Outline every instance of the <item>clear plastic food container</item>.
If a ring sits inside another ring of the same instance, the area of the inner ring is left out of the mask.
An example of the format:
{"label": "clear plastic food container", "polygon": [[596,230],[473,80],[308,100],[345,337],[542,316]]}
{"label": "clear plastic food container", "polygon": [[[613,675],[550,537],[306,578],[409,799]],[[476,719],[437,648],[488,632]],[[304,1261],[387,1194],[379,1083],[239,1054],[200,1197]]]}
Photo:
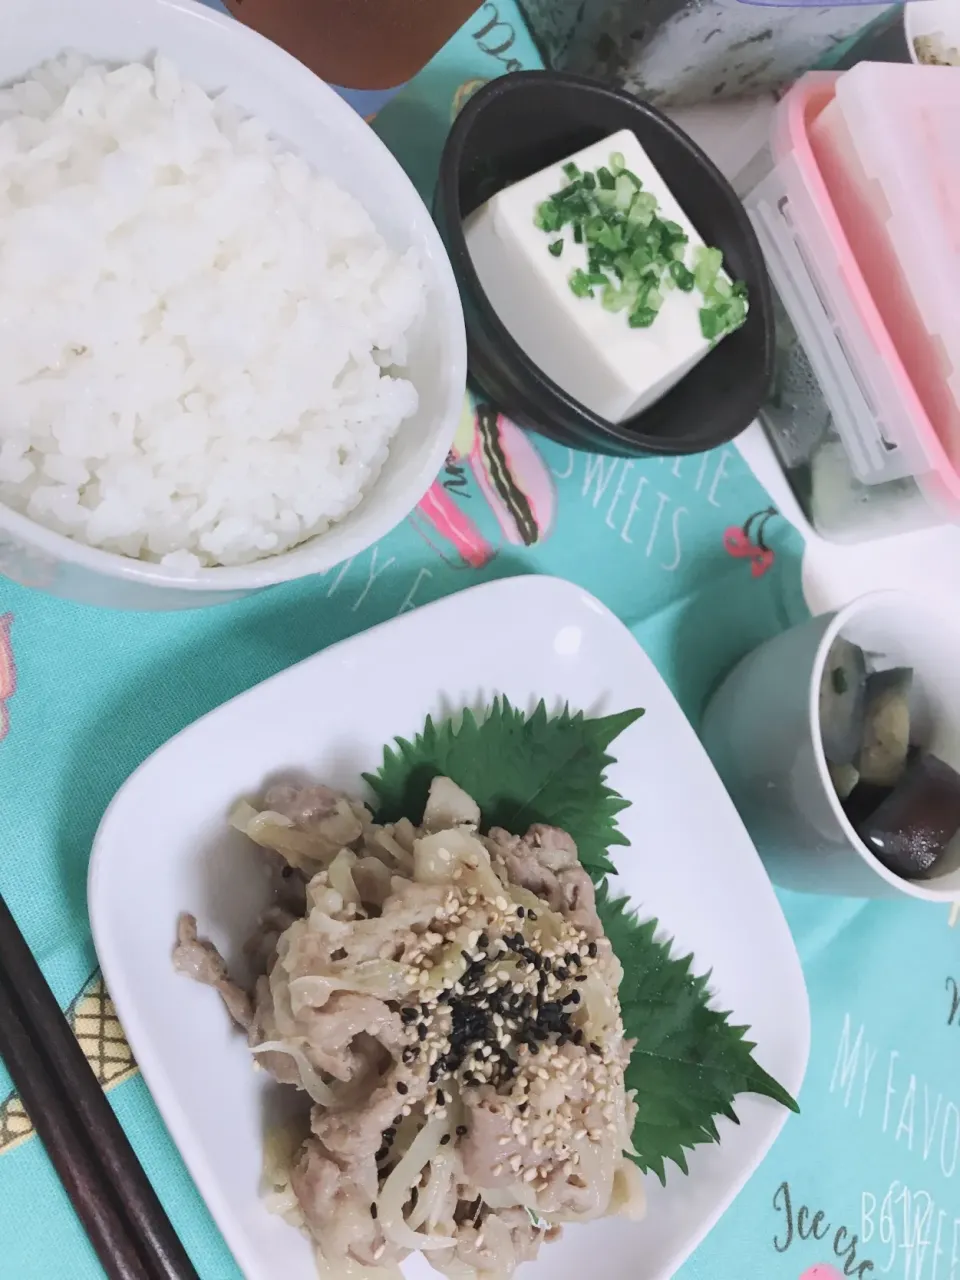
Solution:
{"label": "clear plastic food container", "polygon": [[744,200],[765,253],[778,298],[778,343],[774,392],[760,415],[798,499],[818,532],[837,541],[859,541],[945,521],[960,521],[960,475],[939,437],[871,293],[857,257],[839,219],[810,142],[811,126],[834,100],[841,75],[811,72],[800,80],[778,106],[773,122],[770,152],[773,167]]}

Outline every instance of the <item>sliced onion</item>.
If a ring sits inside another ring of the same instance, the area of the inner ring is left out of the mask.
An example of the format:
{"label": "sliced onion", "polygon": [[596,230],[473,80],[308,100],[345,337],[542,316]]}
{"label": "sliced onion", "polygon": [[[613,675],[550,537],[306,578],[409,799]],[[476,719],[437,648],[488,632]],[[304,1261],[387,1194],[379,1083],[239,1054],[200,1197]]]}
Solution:
{"label": "sliced onion", "polygon": [[433,1236],[412,1230],[403,1219],[403,1207],[409,1197],[409,1190],[419,1183],[424,1168],[434,1160],[440,1149],[440,1140],[449,1130],[449,1120],[445,1117],[430,1120],[424,1125],[385,1182],[378,1201],[378,1219],[385,1237],[402,1248],[427,1251],[456,1246],[455,1236]]}
{"label": "sliced onion", "polygon": [[283,1040],[265,1041],[251,1049],[254,1055],[266,1052],[279,1052],[287,1054],[296,1062],[302,1085],[313,1101],[323,1106],[337,1108],[341,1103],[337,1095],[322,1079],[320,1075],[307,1058],[301,1047],[289,1041]]}

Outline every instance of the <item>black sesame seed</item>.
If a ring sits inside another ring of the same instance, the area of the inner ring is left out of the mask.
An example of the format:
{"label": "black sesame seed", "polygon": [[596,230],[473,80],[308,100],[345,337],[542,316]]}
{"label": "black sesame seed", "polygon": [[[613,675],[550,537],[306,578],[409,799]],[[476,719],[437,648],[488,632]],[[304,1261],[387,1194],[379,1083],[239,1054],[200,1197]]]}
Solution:
{"label": "black sesame seed", "polygon": [[417,1027],[417,1033],[418,1037],[421,1042],[426,1041],[428,1030],[425,1024],[421,1023]]}
{"label": "black sesame seed", "polygon": [[520,1115],[523,1115],[529,1107],[529,1103],[525,1101],[521,1103],[517,1106],[517,1110]]}
{"label": "black sesame seed", "polygon": [[528,917],[531,921],[536,922],[537,918],[538,918],[536,914],[532,909],[528,913]]}
{"label": "black sesame seed", "polygon": [[579,1004],[581,999],[580,993],[577,989],[569,993],[563,1000],[563,1005]]}
{"label": "black sesame seed", "polygon": [[569,970],[564,967],[558,967],[555,972],[557,977],[562,981],[567,981],[570,977]]}
{"label": "black sesame seed", "polygon": [[437,1104],[441,1107],[445,1105],[446,1100],[444,1094],[442,1090],[438,1089],[436,1095]]}
{"label": "black sesame seed", "polygon": [[535,1041],[531,1040],[528,1044],[529,1051],[535,1056],[539,1054],[539,1047]]}
{"label": "black sesame seed", "polygon": [[566,964],[572,966],[581,964],[580,958],[576,953],[571,952],[565,954],[564,959]]}
{"label": "black sesame seed", "polygon": [[404,1023],[409,1023],[415,1021],[418,1015],[418,1011],[414,1008],[410,1007],[401,1008],[400,1014],[401,1018]]}
{"label": "black sesame seed", "polygon": [[448,1132],[441,1137],[440,1142],[440,1146],[446,1145],[450,1142],[451,1136]]}
{"label": "black sesame seed", "polygon": [[468,1127],[462,1124],[457,1126],[456,1131],[457,1136],[465,1136],[468,1132]]}
{"label": "black sesame seed", "polygon": [[578,1046],[582,1045],[584,1037],[584,1032],[580,1029],[576,1029],[573,1034],[573,1043]]}
{"label": "black sesame seed", "polygon": [[598,953],[598,948],[596,942],[590,942],[588,948],[587,947],[589,958],[596,958]]}
{"label": "black sesame seed", "polygon": [[412,1064],[419,1056],[419,1048],[416,1046],[409,1046],[403,1050],[402,1057],[403,1062],[407,1065]]}
{"label": "black sesame seed", "polygon": [[403,1118],[402,1114],[395,1117],[393,1121],[394,1126],[398,1126],[402,1124]]}
{"label": "black sesame seed", "polygon": [[576,976],[574,980],[579,983],[584,982],[588,980],[588,975],[584,974],[581,974]]}
{"label": "black sesame seed", "polygon": [[600,1055],[602,1052],[601,1047],[595,1042],[590,1042],[589,1048],[596,1054]]}
{"label": "black sesame seed", "polygon": [[378,1216],[378,1207],[376,1202],[372,1202],[370,1205],[370,1214],[372,1218],[376,1220]]}
{"label": "black sesame seed", "polygon": [[286,879],[289,878],[293,871],[293,867],[286,863],[282,869],[281,874],[282,878]]}
{"label": "black sesame seed", "polygon": [[545,973],[550,974],[552,971],[553,966],[551,960],[547,957],[542,958],[542,968]]}
{"label": "black sesame seed", "polygon": [[399,1080],[396,1085],[397,1092],[403,1095],[407,1094],[409,1090],[407,1084]]}
{"label": "black sesame seed", "polygon": [[347,952],[345,948],[338,948],[331,953],[331,961],[338,961],[346,958]]}
{"label": "black sesame seed", "polygon": [[389,1155],[389,1148],[384,1144],[377,1153],[376,1157],[377,1163],[383,1160]]}
{"label": "black sesame seed", "polygon": [[518,906],[516,913],[519,918],[523,919],[525,916],[525,910],[523,906]]}
{"label": "black sesame seed", "polygon": [[479,936],[478,941],[478,945],[485,950],[489,945],[489,936],[486,932],[482,932]]}
{"label": "black sesame seed", "polygon": [[441,1066],[439,1061],[430,1068],[429,1077],[429,1081],[432,1085],[439,1079],[441,1072]]}

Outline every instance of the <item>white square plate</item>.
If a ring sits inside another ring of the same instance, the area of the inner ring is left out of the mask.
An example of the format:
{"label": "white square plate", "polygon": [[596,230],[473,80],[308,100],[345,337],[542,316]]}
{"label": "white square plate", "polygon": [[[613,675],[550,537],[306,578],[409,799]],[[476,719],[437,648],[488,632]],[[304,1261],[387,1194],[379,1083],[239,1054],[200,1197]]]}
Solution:
{"label": "white square plate", "polygon": [[[804,1076],[809,1048],[809,1009],[803,976],[789,930],[754,847],[702,747],[655,668],[625,627],[596,600],[569,582],[526,576],[474,588],[333,646],[234,699],[181,732],[138,768],[113,801],[97,834],[90,871],[89,904],[95,942],[107,984],[143,1075],[186,1164],[248,1280],[316,1280],[310,1250],[299,1234],[261,1207],[258,1192],[267,1083],[213,992],[175,975],[171,962],[177,915],[187,909],[230,958],[238,953],[264,903],[265,883],[258,851],[224,822],[234,799],[260,790],[268,778],[304,772],[356,793],[362,771],[376,768],[385,742],[417,733],[427,716],[487,702],[498,692],[528,710],[542,697],[551,711],[564,703],[596,715],[641,705],[647,714],[616,741],[609,783],[632,802],[619,821],[632,846],[615,854],[622,885],[643,913],[656,916],[684,953],[693,951],[697,972],[711,970],[716,1000],[751,1028],[759,1062],[796,1096]],[[521,1272],[527,1279],[580,1280],[602,1255],[608,1280],[667,1280],[690,1254],[761,1161],[785,1121],[786,1111],[768,1100],[744,1096],[736,1103],[740,1126],[720,1120],[721,1144],[693,1152],[689,1178],[671,1167],[666,1189],[649,1177],[649,1211],[644,1224],[613,1220],[565,1230],[563,1241]],[[418,1256],[404,1267],[411,1280],[438,1275]]]}

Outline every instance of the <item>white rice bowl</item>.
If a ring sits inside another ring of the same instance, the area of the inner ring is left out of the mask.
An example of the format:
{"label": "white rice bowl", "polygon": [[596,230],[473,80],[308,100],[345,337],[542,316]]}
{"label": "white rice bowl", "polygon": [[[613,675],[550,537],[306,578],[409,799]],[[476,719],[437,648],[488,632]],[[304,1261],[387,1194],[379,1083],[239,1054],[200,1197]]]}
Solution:
{"label": "white rice bowl", "polygon": [[390,248],[359,201],[272,138],[266,126],[184,78],[168,58],[113,69],[69,53],[0,94],[0,502],[52,530],[96,547],[190,573],[203,567],[241,565],[283,552],[328,529],[356,506],[381,470],[396,431],[418,408],[417,390],[404,372],[408,339],[423,316],[426,291],[418,255]]}

